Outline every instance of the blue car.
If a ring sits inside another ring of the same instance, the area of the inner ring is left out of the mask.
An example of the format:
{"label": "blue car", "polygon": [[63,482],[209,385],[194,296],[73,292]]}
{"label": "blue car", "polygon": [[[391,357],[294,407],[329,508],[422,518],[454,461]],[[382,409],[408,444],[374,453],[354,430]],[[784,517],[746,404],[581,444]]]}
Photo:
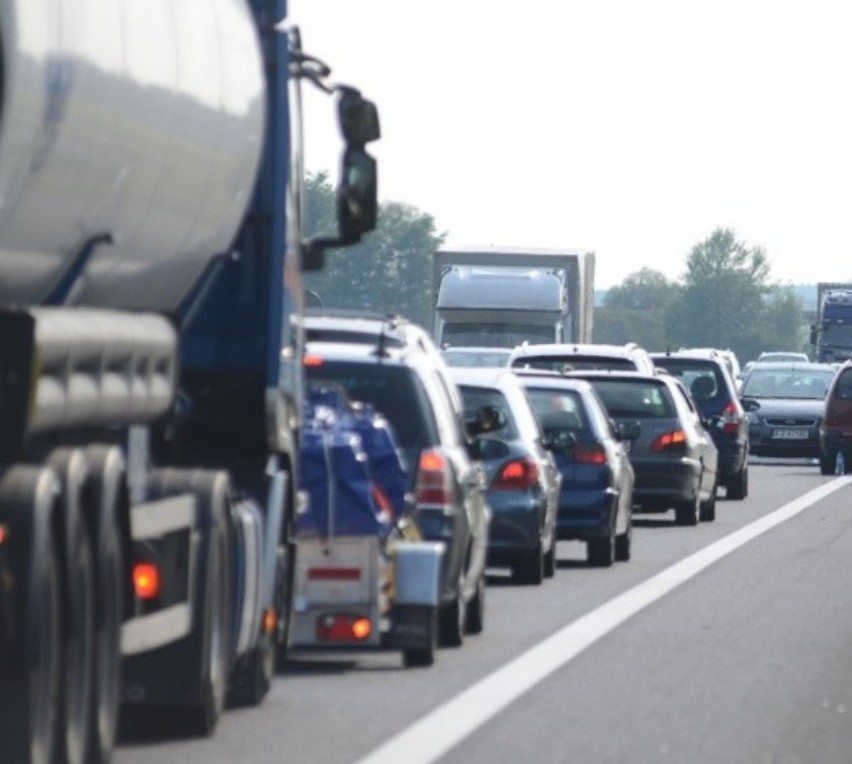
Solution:
{"label": "blue car", "polygon": [[566,540],[580,540],[586,542],[588,563],[598,567],[610,567],[614,560],[629,560],[631,553],[632,510],[635,475],[628,454],[630,438],[638,434],[616,425],[609,419],[606,408],[590,383],[577,379],[567,379],[544,372],[516,370],[546,436],[555,446],[553,451],[562,477],[557,524],[557,537]]}
{"label": "blue car", "polygon": [[462,396],[467,432],[480,445],[478,457],[485,469],[487,482],[487,500],[492,512],[488,549],[489,565],[510,567],[517,583],[538,584],[555,573],[556,538],[555,527],[560,483],[561,479],[552,455],[546,448],[534,413],[516,376],[508,369],[454,367],[449,371]]}

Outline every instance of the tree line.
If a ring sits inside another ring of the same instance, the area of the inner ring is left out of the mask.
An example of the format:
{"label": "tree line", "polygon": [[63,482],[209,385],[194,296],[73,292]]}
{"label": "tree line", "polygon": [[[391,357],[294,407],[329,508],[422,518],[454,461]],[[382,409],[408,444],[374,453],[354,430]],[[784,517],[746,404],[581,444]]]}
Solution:
{"label": "tree line", "polygon": [[[621,284],[607,291],[602,305],[594,310],[594,342],[620,344],[631,341],[656,352],[681,346],[731,348],[743,362],[756,357],[762,350],[810,350],[801,301],[791,288],[774,282],[765,250],[738,240],[733,230],[719,227],[691,249],[686,258],[684,277],[672,281],[659,271],[645,267],[627,276]],[[324,270],[305,274],[305,287],[317,294],[326,307],[400,314],[431,329],[431,253],[442,245],[448,234],[436,230],[434,218],[403,202],[381,202],[377,229],[366,236],[360,244],[343,252],[330,251]],[[325,172],[308,177],[305,207],[307,234],[312,235],[332,232],[335,206],[334,190]]]}

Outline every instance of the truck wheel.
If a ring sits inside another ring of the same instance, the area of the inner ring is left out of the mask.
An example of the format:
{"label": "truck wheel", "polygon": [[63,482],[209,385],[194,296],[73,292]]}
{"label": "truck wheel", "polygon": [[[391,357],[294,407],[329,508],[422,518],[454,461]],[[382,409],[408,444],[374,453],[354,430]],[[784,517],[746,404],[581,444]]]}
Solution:
{"label": "truck wheel", "polygon": [[78,449],[59,448],[51,454],[47,464],[56,470],[62,485],[61,503],[63,509],[58,515],[64,546],[61,572],[63,581],[62,602],[62,655],[61,702],[59,708],[60,741],[67,764],[83,763],[90,748],[89,735],[94,723],[92,719],[95,663],[95,633],[96,579],[90,532],[87,528],[83,512],[84,490],[88,476],[88,467],[83,452]]}
{"label": "truck wheel", "polygon": [[261,644],[252,650],[241,662],[232,675],[228,695],[229,704],[237,706],[255,706],[260,704],[270,689],[275,667],[276,652],[271,640],[264,638]]}
{"label": "truck wheel", "polygon": [[92,446],[85,451],[92,475],[89,487],[92,515],[93,546],[95,553],[97,599],[96,603],[94,687],[90,717],[92,725],[89,735],[90,751],[87,762],[101,764],[111,760],[117,730],[120,683],[120,648],[121,624],[125,607],[126,567],[126,548],[122,539],[121,516],[126,516],[127,509],[126,478],[124,459],[119,449],[106,446]]}
{"label": "truck wheel", "polygon": [[[191,493],[197,497],[199,533],[198,558],[192,606],[192,622],[190,634],[179,642],[162,648],[159,654],[147,654],[146,665],[192,679],[177,689],[167,716],[177,734],[200,735],[206,736],[212,733],[224,707],[231,650],[229,636],[232,593],[230,588],[229,523],[230,482],[225,472],[203,470],[157,469],[149,477],[149,494],[152,499]],[[185,693],[184,698],[177,695],[181,691]]]}
{"label": "truck wheel", "polygon": [[[59,742],[57,709],[60,704],[61,648],[62,617],[60,572],[61,538],[52,520],[60,487],[54,471],[32,466],[15,466],[5,471],[0,479],[0,517],[14,543],[6,547],[0,545],[0,622],[6,636],[0,648],[0,735],[4,760],[48,764],[56,759]],[[7,582],[10,578],[18,583],[14,589],[8,588]]]}

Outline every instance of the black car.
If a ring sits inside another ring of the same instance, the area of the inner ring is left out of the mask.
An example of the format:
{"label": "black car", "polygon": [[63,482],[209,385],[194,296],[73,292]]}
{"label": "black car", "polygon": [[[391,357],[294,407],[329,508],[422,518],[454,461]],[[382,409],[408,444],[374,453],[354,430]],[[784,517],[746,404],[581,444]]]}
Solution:
{"label": "black car", "polygon": [[579,379],[567,379],[540,372],[516,370],[546,437],[552,439],[568,433],[570,440],[568,448],[554,448],[554,456],[562,477],[557,526],[558,539],[586,542],[588,560],[591,565],[607,567],[615,560],[628,560],[631,554],[633,490],[635,478],[628,454],[631,443],[626,433],[609,419],[605,406],[590,383]]}
{"label": "black car", "polygon": [[758,361],[745,378],[741,391],[742,402],[748,417],[751,453],[762,456],[819,458],[820,454],[820,428],[826,405],[826,395],[837,371],[830,364],[775,362]]}
{"label": "black car", "polygon": [[671,353],[652,353],[651,356],[656,366],[680,380],[691,393],[703,419],[710,423],[709,430],[718,451],[720,485],[725,487],[727,499],[744,499],[748,494],[748,473],[749,429],[746,418],[746,413],[738,397],[736,383],[729,372],[723,356],[712,350],[702,352],[685,350]]}
{"label": "black car", "polygon": [[345,342],[308,342],[304,363],[308,382],[339,385],[351,401],[367,403],[383,414],[392,426],[409,479],[409,489],[414,505],[412,515],[425,539],[446,543],[441,588],[439,635],[442,646],[461,645],[465,632],[476,633],[483,629],[487,545],[491,512],[486,500],[485,475],[476,453],[477,443],[469,440],[463,424],[461,398],[434,346],[425,351],[420,345],[421,339],[409,345],[391,346],[382,338],[362,344],[347,338]]}
{"label": "black car", "polygon": [[673,508],[678,525],[695,525],[701,520],[714,520],[718,474],[718,452],[689,394],[679,381],[667,374],[652,375],[628,372],[574,372],[567,376],[585,378],[592,384],[605,405],[610,416],[621,425],[638,425],[639,432],[632,445],[630,455],[636,478],[634,489],[634,512],[664,512]]}

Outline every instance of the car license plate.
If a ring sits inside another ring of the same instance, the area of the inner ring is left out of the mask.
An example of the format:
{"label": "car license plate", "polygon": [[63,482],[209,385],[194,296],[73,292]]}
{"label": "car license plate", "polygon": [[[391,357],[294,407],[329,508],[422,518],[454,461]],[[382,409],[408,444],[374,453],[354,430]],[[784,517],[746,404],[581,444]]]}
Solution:
{"label": "car license plate", "polygon": [[804,440],[808,438],[809,434],[808,430],[804,429],[775,429],[772,434],[772,439],[795,440]]}

